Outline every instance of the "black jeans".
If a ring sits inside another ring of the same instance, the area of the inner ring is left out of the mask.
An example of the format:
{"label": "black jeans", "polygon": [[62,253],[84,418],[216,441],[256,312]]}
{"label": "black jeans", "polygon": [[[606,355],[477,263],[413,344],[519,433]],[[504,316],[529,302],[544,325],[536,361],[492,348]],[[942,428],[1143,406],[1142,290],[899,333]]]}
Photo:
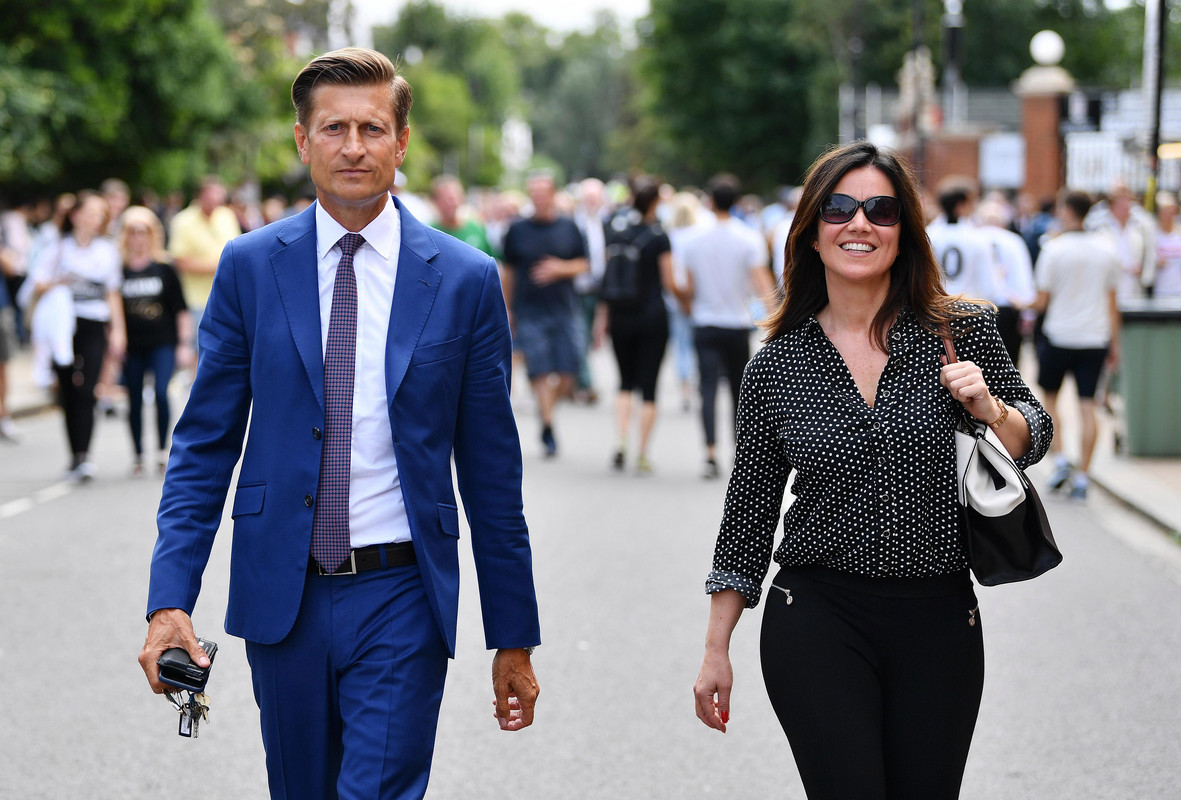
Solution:
{"label": "black jeans", "polygon": [[982,694],[984,671],[982,630],[975,596],[967,572],[927,579],[866,578],[813,567],[780,570],[767,594],[761,636],[762,669],[769,698],[787,736],[809,800],[953,800],[957,799]]}
{"label": "black jeans", "polygon": [[88,452],[94,425],[95,387],[99,379],[107,345],[106,323],[78,317],[74,339],[74,363],[65,367],[55,365],[54,369],[59,383],[59,401],[63,410],[71,455],[78,456]]}
{"label": "black jeans", "polygon": [[723,373],[727,379],[732,400],[732,425],[736,424],[737,411],[741,381],[745,366],[749,359],[749,331],[745,329],[733,329],[706,326],[697,328],[694,333],[694,340],[697,353],[702,407],[702,417],[706,446],[716,445],[716,395],[719,380]]}

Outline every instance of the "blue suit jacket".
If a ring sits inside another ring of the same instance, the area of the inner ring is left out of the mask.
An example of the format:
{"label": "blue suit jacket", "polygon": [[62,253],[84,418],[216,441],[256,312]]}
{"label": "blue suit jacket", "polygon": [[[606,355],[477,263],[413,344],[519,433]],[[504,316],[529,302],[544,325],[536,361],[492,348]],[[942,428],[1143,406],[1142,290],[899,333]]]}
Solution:
{"label": "blue suit jacket", "polygon": [[[158,535],[151,567],[148,609],[179,608],[192,613],[235,465],[243,459],[231,511],[234,522],[226,632],[255,642],[273,644],[289,633],[299,609],[306,575],[323,440],[312,435],[325,421],[314,207],[234,240],[224,249],[200,328],[200,360],[190,399],[177,424],[158,516]],[[510,404],[511,340],[496,265],[491,258],[418,222],[395,200],[401,221],[401,243],[385,361],[390,428],[416,554],[436,623],[454,655],[459,580],[458,547],[460,531],[451,460],[469,521],[488,648],[531,646],[540,640],[528,534],[522,510],[520,445]]]}

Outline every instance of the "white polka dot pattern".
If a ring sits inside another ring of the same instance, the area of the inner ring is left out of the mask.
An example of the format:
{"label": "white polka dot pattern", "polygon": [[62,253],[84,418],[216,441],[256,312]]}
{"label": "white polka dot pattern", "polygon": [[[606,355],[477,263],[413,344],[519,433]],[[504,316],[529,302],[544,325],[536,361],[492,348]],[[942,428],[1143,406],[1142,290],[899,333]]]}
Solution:
{"label": "white polka dot pattern", "polygon": [[[780,566],[818,565],[867,576],[927,577],[967,568],[955,492],[954,399],[939,383],[942,338],[922,327],[910,311],[904,309],[888,333],[889,355],[872,409],[862,398],[844,361],[815,319],[767,344],[749,362],[743,379],[737,426],[737,452],[706,590],[738,589],[751,608],[757,605],[772,555],[773,540],[789,474],[794,468],[793,502],[784,518],[785,535],[773,558]],[[1032,449],[1017,462],[1023,469],[1043,458],[1053,433],[1052,422],[1012,364],[998,334],[993,313],[979,306],[960,304],[973,315],[952,324],[958,357],[980,365],[991,392],[1028,420]]]}

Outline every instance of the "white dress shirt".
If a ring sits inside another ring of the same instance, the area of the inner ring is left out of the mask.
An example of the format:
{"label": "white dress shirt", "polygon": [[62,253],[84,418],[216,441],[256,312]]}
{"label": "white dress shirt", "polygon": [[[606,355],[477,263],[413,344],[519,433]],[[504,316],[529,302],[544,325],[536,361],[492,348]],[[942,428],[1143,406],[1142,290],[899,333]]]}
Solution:
{"label": "white dress shirt", "polygon": [[[411,536],[393,444],[386,386],[385,356],[400,245],[400,218],[392,199],[372,222],[359,232],[366,240],[354,256],[358,304],[356,358],[355,362],[349,504],[351,544],[355,548],[379,543],[409,541]],[[348,231],[316,203],[317,264],[322,352],[326,350],[336,269],[342,254],[337,243]]]}

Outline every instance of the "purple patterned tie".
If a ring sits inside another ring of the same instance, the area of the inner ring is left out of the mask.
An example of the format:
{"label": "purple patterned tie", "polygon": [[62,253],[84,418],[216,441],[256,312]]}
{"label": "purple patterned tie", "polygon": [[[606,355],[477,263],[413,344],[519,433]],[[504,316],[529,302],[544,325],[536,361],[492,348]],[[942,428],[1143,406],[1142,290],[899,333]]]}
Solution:
{"label": "purple patterned tie", "polygon": [[326,572],[333,572],[348,558],[350,551],[349,505],[352,417],[357,327],[357,291],[353,260],[355,254],[364,241],[361,235],[349,232],[338,241],[341,252],[335,278],[324,364],[326,419],[318,492],[314,513],[311,551],[314,558]]}

